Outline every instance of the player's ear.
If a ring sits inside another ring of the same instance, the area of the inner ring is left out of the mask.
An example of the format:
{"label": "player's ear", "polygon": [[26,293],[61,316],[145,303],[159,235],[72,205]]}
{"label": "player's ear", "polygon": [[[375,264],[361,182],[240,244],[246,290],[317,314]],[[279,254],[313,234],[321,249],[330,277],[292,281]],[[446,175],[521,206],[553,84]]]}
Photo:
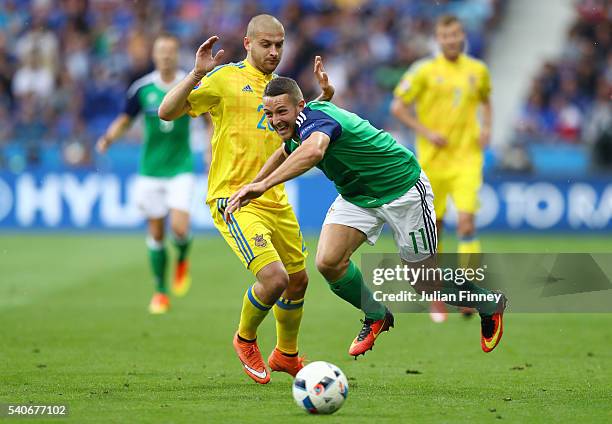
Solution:
{"label": "player's ear", "polygon": [[251,42],[247,36],[246,35],[243,39],[243,45],[246,51],[249,52],[250,52],[251,44]]}
{"label": "player's ear", "polygon": [[306,103],[304,99],[302,99],[298,102],[297,106],[301,109],[303,109],[305,107],[305,103]]}

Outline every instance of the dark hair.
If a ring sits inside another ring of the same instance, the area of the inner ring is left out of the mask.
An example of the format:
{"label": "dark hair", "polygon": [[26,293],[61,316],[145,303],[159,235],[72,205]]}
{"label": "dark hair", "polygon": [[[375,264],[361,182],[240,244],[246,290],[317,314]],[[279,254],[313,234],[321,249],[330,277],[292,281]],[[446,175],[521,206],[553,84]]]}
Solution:
{"label": "dark hair", "polygon": [[285,94],[287,94],[294,104],[296,104],[303,99],[303,95],[296,81],[290,78],[286,77],[276,77],[271,80],[265,87],[263,97],[273,97]]}

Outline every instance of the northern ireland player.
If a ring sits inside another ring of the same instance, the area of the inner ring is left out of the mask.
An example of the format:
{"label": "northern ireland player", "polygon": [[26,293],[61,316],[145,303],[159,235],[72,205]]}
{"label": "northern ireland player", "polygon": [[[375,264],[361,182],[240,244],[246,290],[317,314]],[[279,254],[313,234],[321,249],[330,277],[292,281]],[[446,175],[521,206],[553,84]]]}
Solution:
{"label": "northern ireland player", "polygon": [[110,146],[124,134],[138,115],[143,114],[144,130],[144,140],[140,156],[139,175],[136,186],[137,204],[148,220],[148,232],[147,243],[151,268],[155,281],[155,292],[149,304],[149,311],[154,314],[166,313],[170,305],[166,286],[167,254],[165,246],[166,218],[169,217],[171,231],[177,252],[177,258],[172,290],[175,295],[182,296],[187,292],[190,282],[188,255],[191,243],[190,228],[190,212],[194,182],[192,156],[190,145],[190,119],[186,116],[174,122],[159,120],[157,110],[166,93],[185,76],[185,72],[178,69],[179,40],[171,34],[162,34],[155,39],[152,54],[156,70],[135,81],[129,88],[124,110],[111,124],[97,142],[97,150],[104,154]]}
{"label": "northern ireland player", "polygon": [[[317,251],[316,264],[334,293],[366,313],[363,325],[350,347],[349,354],[356,357],[372,348],[378,335],[394,325],[394,317],[382,303],[375,301],[356,265],[349,259],[364,241],[374,245],[386,222],[391,228],[402,260],[407,265],[419,267],[434,262],[436,248],[435,213],[433,209],[433,194],[427,178],[413,154],[394,140],[390,134],[374,127],[367,121],[328,102],[313,101],[306,104],[297,83],[289,78],[280,77],[269,82],[264,92],[263,109],[269,122],[284,140],[284,145],[275,152],[252,182],[232,195],[225,211],[226,219],[231,220],[234,213],[239,213],[253,199],[257,199],[278,185],[298,176],[316,165],[334,183],[339,195],[330,208],[324,222]],[[492,301],[476,304],[466,301],[452,302],[456,305],[478,307],[482,320],[481,344],[484,351],[490,351],[499,343],[503,328],[502,318],[506,300],[503,296],[498,303]],[[468,281],[461,285],[461,290],[477,294],[492,294],[489,290],[481,288]],[[446,293],[458,293],[459,289],[454,282],[435,282],[444,285],[441,290]],[[432,291],[435,287],[419,280],[414,287],[421,292]]]}

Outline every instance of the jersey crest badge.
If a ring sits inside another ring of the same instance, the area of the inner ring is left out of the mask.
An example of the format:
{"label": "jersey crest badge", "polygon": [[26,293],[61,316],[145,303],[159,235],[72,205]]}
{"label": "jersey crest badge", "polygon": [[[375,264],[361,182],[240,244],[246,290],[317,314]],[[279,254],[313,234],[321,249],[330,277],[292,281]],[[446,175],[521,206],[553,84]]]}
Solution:
{"label": "jersey crest badge", "polygon": [[255,237],[251,238],[254,240],[254,245],[257,247],[265,248],[267,246],[267,242],[264,237],[263,234],[256,234]]}

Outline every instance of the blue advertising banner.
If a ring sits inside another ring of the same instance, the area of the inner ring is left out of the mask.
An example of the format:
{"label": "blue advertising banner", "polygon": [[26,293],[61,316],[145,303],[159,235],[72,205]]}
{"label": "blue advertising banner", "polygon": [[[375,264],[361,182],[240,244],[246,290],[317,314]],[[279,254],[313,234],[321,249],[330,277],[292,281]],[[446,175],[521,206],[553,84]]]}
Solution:
{"label": "blue advertising banner", "polygon": [[[19,175],[0,172],[0,229],[34,229],[131,230],[144,227],[144,220],[135,203],[135,173],[60,172],[20,173]],[[486,230],[612,231],[612,182],[605,179],[588,178],[580,180],[540,180],[512,177],[488,181],[481,190],[481,207],[477,221],[479,227]],[[326,212],[336,195],[333,184],[318,172],[312,172],[286,185],[289,195],[304,231],[319,231]],[[197,180],[196,192],[192,209],[194,230],[202,230],[214,228],[208,208],[204,203],[207,177],[200,175]],[[457,220],[452,206],[447,217],[450,227]]]}

